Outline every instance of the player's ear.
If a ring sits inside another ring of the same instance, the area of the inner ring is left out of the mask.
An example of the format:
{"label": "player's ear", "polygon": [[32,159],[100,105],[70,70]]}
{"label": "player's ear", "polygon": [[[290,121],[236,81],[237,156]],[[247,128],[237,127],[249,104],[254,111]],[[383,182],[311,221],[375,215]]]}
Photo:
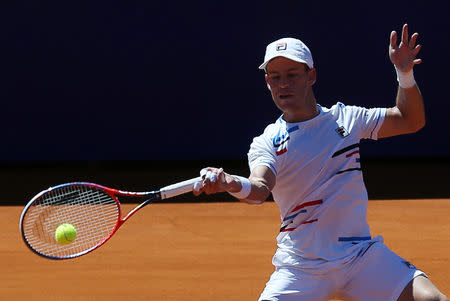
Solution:
{"label": "player's ear", "polygon": [[268,90],[271,91],[271,88],[269,83],[269,79],[267,74],[265,74],[265,79]]}
{"label": "player's ear", "polygon": [[317,74],[316,69],[310,69],[308,72],[308,82],[310,86],[314,85],[316,81],[317,77]]}

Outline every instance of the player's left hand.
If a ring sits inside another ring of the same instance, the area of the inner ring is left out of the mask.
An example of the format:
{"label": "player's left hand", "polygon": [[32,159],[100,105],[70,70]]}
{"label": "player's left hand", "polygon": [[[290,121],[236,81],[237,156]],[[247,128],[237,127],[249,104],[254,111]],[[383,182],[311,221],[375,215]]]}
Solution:
{"label": "player's left hand", "polygon": [[415,64],[420,64],[423,60],[415,58],[421,49],[421,45],[416,45],[416,41],[418,37],[418,33],[414,33],[409,40],[408,28],[408,24],[404,24],[402,31],[401,40],[399,45],[397,45],[397,31],[392,31],[390,36],[389,55],[391,61],[396,67],[400,71],[405,73],[411,71]]}

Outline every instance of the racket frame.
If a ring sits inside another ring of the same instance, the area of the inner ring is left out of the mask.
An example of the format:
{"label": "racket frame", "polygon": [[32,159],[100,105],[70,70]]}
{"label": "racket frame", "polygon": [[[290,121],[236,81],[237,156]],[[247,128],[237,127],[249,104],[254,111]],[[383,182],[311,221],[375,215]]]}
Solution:
{"label": "racket frame", "polygon": [[[144,192],[132,192],[111,188],[97,184],[88,182],[73,182],[57,185],[40,192],[29,201],[21,213],[19,225],[22,238],[28,248],[37,254],[48,259],[58,260],[75,258],[91,252],[98,248],[107,242],[128,219],[141,209],[154,201],[169,198],[192,191],[192,187],[195,182],[203,180],[201,177],[191,179],[161,188],[160,190]],[[118,215],[116,223],[113,229],[106,237],[93,247],[74,254],[63,257],[54,256],[42,253],[33,248],[26,238],[24,227],[24,220],[29,209],[33,204],[45,194],[49,193],[54,190],[76,185],[77,186],[87,186],[104,192],[112,198],[116,204],[118,211]],[[122,218],[123,212],[118,196],[142,198],[148,198],[131,210],[127,215]]]}

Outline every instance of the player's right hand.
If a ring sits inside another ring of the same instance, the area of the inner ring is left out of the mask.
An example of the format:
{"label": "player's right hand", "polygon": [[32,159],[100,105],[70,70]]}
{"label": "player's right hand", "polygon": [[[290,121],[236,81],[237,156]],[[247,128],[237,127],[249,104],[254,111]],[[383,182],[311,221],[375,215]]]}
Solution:
{"label": "player's right hand", "polygon": [[203,180],[195,183],[193,193],[197,196],[201,194],[201,193],[212,194],[216,193],[221,192],[229,191],[231,185],[234,179],[232,176],[224,172],[222,168],[206,167],[208,168],[204,168],[200,171],[200,175]]}

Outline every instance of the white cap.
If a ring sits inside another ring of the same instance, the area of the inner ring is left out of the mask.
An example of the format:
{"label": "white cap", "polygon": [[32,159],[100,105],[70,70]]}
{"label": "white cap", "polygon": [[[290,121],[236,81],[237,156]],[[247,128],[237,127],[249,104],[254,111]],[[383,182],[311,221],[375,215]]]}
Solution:
{"label": "white cap", "polygon": [[291,38],[283,38],[269,44],[266,49],[266,51],[264,59],[264,63],[259,66],[259,69],[265,69],[270,60],[276,57],[284,57],[292,60],[298,62],[306,64],[309,68],[313,69],[314,68],[312,55],[308,47],[301,41],[297,39]]}

